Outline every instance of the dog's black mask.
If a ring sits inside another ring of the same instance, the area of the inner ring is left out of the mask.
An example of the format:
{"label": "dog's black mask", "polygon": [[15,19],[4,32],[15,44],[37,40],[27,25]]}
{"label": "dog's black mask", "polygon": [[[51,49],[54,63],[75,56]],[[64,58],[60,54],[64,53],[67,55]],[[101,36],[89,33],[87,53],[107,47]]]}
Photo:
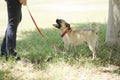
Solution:
{"label": "dog's black mask", "polygon": [[[56,25],[56,28],[60,29],[61,28],[61,24],[63,20],[61,19],[56,19],[56,23],[59,25]],[[70,27],[70,24],[66,22],[65,23],[65,24],[68,29],[72,29]]]}
{"label": "dog's black mask", "polygon": [[59,24],[55,27],[59,29],[61,28],[61,19],[56,19],[56,23]]}

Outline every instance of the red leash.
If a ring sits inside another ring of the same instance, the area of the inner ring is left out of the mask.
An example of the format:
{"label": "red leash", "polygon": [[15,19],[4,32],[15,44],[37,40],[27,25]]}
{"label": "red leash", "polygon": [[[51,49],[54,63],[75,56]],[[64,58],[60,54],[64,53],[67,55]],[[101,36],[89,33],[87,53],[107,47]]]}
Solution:
{"label": "red leash", "polygon": [[50,46],[51,44],[51,47],[55,48],[57,51],[64,52],[62,49],[57,46],[56,46],[47,40],[39,28],[34,19],[27,5],[26,4],[27,9],[32,20],[37,30],[40,34],[49,44]]}
{"label": "red leash", "polygon": [[38,27],[30,11],[27,5],[26,6],[28,11],[33,22],[36,27],[36,28],[41,35],[43,38],[44,36]]}

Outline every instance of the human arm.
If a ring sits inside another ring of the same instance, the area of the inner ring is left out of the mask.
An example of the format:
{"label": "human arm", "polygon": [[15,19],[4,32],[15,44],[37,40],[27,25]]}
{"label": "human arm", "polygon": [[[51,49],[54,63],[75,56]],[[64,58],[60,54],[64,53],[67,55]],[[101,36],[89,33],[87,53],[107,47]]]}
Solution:
{"label": "human arm", "polygon": [[26,5],[27,4],[27,0],[19,0],[19,1],[22,5]]}

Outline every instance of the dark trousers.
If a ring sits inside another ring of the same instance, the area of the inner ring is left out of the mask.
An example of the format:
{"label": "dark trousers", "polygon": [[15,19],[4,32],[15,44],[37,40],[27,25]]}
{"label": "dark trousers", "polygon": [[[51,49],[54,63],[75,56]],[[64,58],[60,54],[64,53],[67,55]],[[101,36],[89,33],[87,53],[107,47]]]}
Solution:
{"label": "dark trousers", "polygon": [[16,38],[17,28],[20,22],[22,17],[21,8],[21,3],[20,5],[19,0],[6,0],[7,5],[8,17],[8,23],[4,38],[3,39],[1,47],[1,52],[6,53],[7,58],[10,54],[10,53],[14,52],[14,51],[16,47]]}

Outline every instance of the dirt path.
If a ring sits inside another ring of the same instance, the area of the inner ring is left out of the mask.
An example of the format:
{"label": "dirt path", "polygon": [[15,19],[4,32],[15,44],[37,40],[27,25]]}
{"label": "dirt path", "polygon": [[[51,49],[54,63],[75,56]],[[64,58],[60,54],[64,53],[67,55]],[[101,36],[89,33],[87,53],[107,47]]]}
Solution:
{"label": "dirt path", "polygon": [[[75,68],[65,63],[57,63],[57,66],[56,64],[52,64],[48,65],[49,66],[45,69],[47,70],[39,70],[34,68],[36,67],[32,64],[28,62],[23,61],[19,61],[21,62],[14,63],[11,65],[12,64],[1,63],[0,66],[0,70],[3,71],[8,71],[10,72],[9,75],[10,75],[16,80],[120,80],[120,75],[119,68],[120,67],[111,65],[107,67],[103,67],[91,68],[81,67],[78,69]],[[4,75],[8,75],[8,74],[4,74]]]}

